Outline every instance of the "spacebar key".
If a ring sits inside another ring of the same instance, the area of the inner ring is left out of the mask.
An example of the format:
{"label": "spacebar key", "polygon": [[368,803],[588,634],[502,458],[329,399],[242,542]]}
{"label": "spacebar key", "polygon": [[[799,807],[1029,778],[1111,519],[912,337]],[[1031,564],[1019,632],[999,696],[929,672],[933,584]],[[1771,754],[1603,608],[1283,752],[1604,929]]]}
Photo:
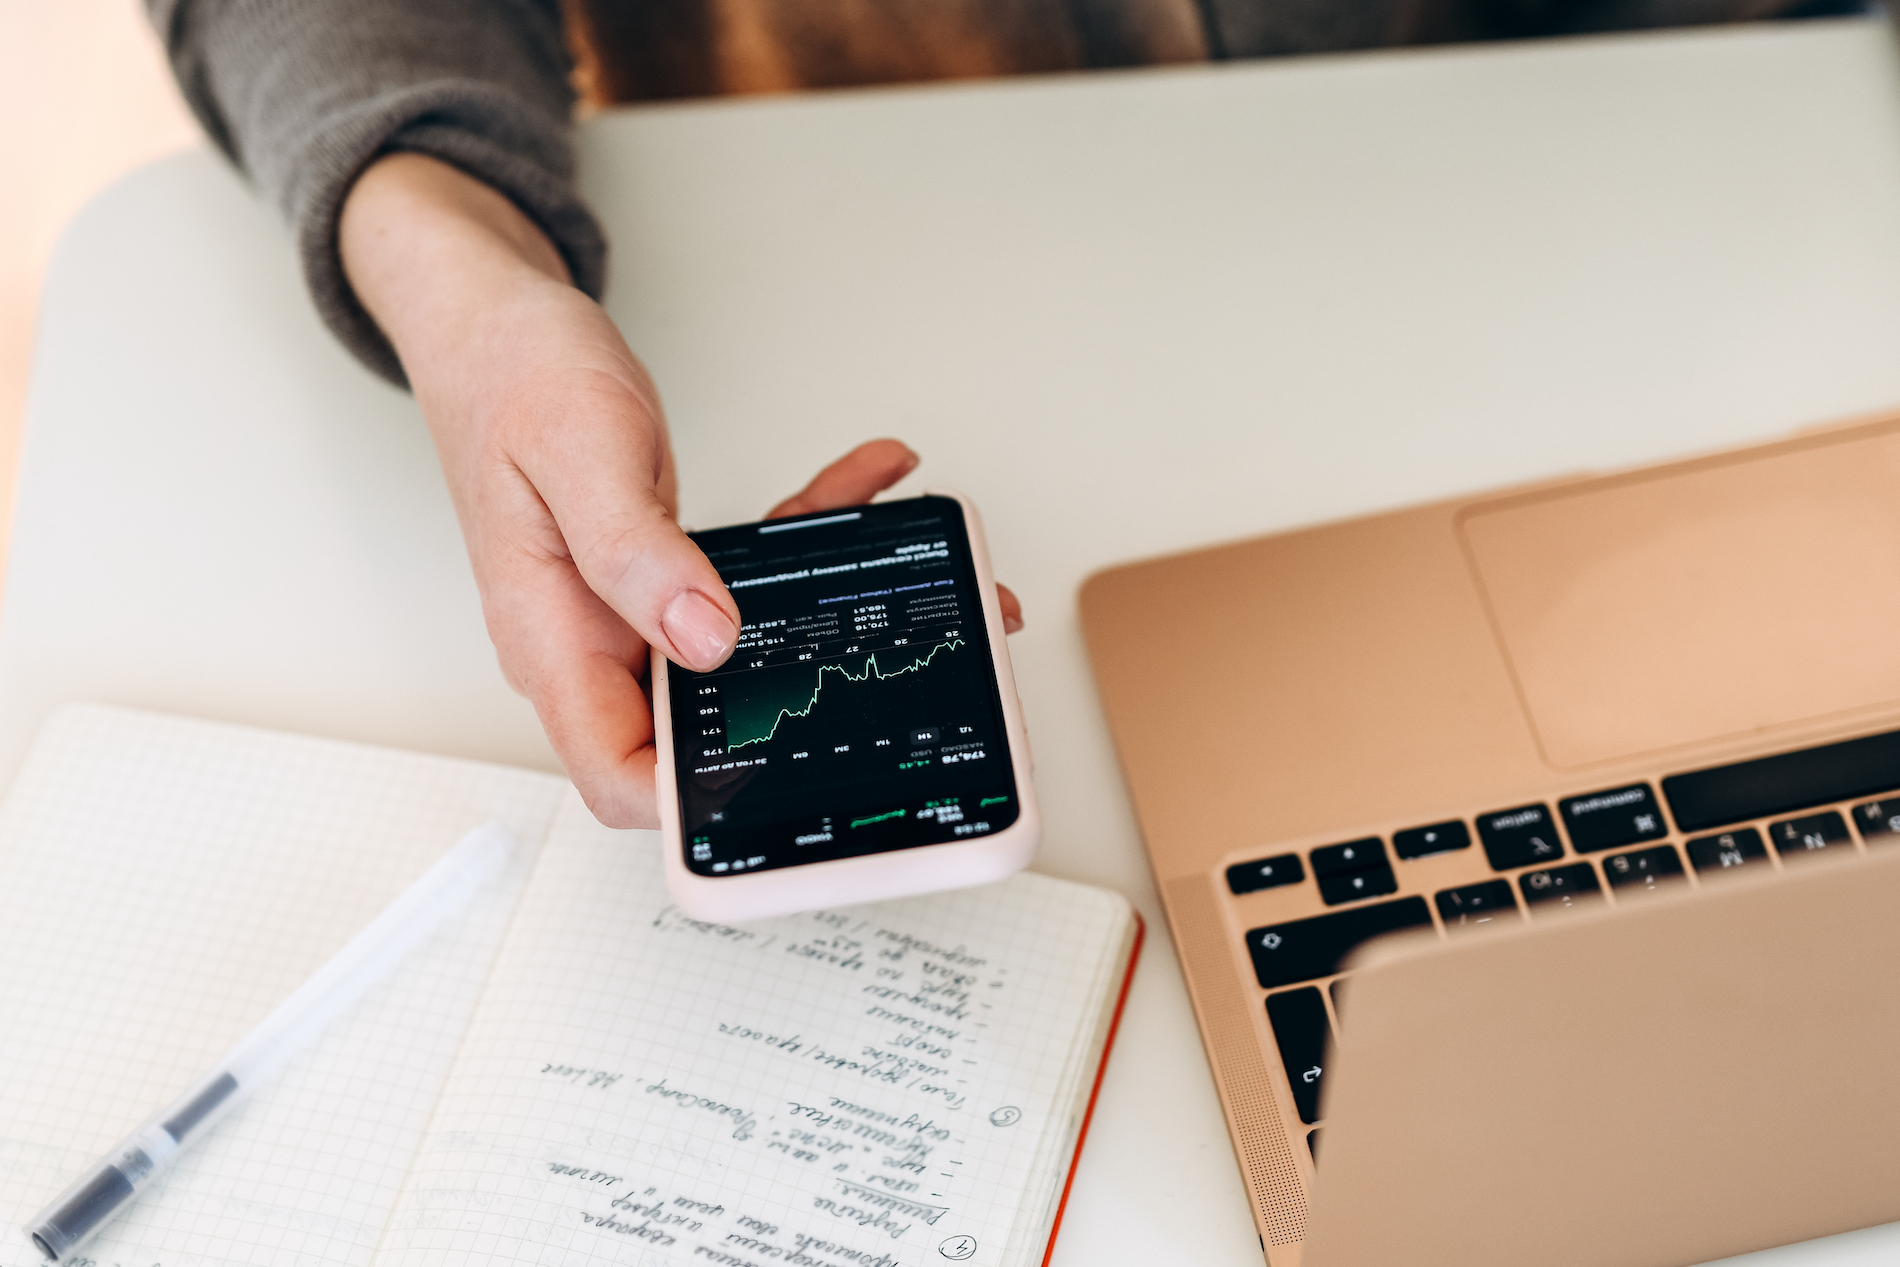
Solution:
{"label": "spacebar key", "polygon": [[1431,917],[1424,897],[1416,896],[1251,930],[1246,938],[1259,984],[1264,988],[1273,988],[1337,973],[1343,960],[1363,942],[1386,933],[1431,924]]}

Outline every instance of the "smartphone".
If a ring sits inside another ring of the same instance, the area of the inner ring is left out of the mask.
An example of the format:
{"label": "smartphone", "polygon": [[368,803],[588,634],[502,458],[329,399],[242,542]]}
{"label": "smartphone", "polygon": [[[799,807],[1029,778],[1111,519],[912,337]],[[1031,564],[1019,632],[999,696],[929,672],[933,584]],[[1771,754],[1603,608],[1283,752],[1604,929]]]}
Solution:
{"label": "smartphone", "polygon": [[651,666],[658,755],[658,793],[670,893],[681,910],[698,919],[736,921],[990,882],[1026,866],[1040,837],[1032,767],[982,527],[974,507],[958,494],[934,492],[919,497],[691,533],[738,601],[743,625],[734,655],[713,673],[690,672],[655,653]]}

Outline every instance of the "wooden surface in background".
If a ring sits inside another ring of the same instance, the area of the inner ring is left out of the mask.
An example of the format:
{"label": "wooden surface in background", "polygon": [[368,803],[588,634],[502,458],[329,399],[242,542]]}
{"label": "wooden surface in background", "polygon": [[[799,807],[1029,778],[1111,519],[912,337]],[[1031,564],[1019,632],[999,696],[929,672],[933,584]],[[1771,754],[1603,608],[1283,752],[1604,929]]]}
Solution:
{"label": "wooden surface in background", "polygon": [[673,98],[778,92],[1206,60],[1208,53],[1196,0],[943,0],[895,5],[872,0],[567,0],[586,93],[597,104]]}
{"label": "wooden surface in background", "polygon": [[1534,38],[1569,34],[1859,11],[1864,0],[918,0],[897,4],[873,0],[564,0],[574,38],[580,88],[591,105],[962,79],[1429,44]]}

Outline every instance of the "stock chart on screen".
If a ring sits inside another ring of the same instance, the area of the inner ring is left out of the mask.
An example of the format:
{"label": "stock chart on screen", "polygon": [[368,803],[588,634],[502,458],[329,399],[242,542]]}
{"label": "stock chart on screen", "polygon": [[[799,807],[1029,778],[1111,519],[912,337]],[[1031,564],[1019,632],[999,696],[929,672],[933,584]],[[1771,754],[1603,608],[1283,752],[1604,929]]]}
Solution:
{"label": "stock chart on screen", "polygon": [[792,520],[695,534],[739,603],[744,628],[728,664],[709,674],[669,670],[678,782],[690,867],[701,874],[720,875],[958,840],[1002,830],[1017,816],[1016,793],[984,615],[959,505],[949,498],[925,497]]}

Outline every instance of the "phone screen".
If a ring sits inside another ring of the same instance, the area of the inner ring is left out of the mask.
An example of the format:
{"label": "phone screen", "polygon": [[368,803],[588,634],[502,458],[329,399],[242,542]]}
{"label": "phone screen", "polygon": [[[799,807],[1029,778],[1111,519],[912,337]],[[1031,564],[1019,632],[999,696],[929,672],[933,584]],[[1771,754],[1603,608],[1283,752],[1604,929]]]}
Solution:
{"label": "phone screen", "polygon": [[1017,791],[985,619],[961,507],[951,498],[925,497],[692,534],[733,592],[743,621],[738,647],[725,665],[709,674],[668,666],[675,763],[687,868],[703,876],[727,875],[963,840],[1005,829],[1019,817]]}

